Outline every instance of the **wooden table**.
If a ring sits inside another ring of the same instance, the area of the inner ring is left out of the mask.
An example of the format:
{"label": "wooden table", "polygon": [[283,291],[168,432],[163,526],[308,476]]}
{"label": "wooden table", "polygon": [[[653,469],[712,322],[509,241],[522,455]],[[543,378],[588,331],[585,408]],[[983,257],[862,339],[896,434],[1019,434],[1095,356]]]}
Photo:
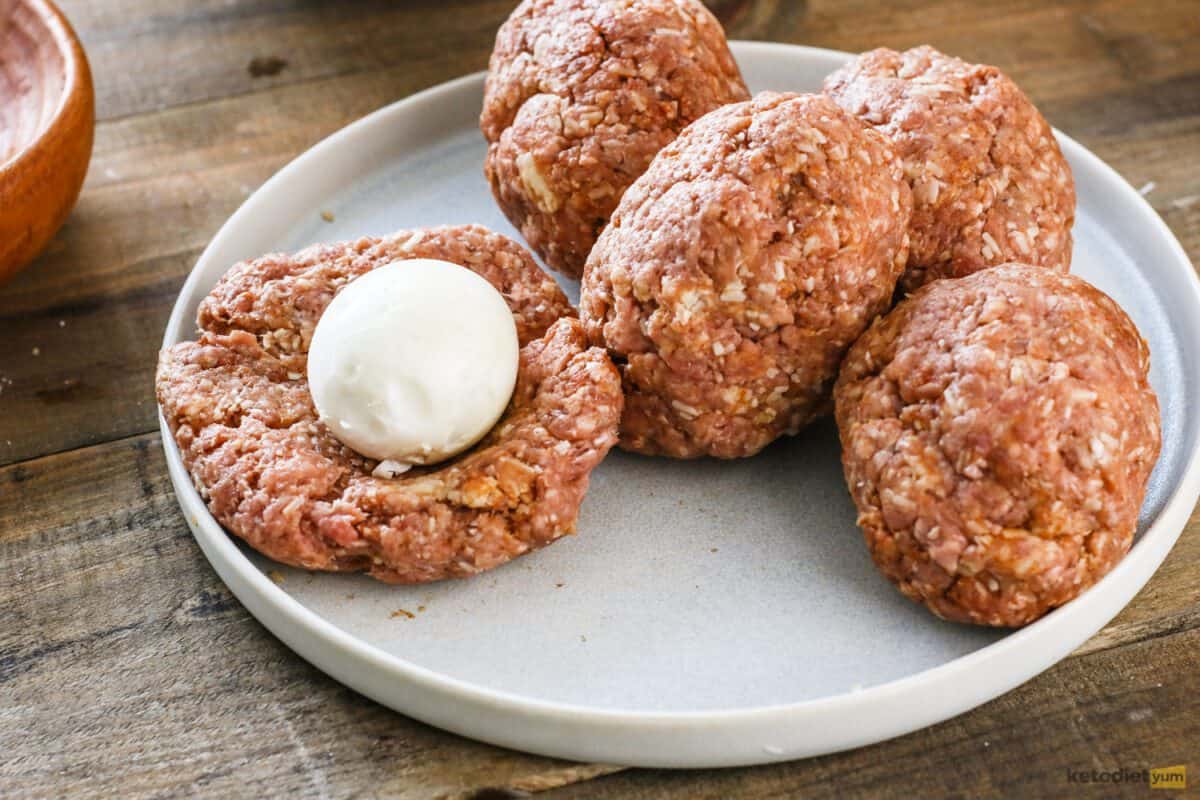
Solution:
{"label": "wooden table", "polygon": [[[508,797],[543,791],[555,798],[660,798],[805,795],[988,796],[1071,794],[1067,769],[1137,769],[1191,762],[1193,787],[1200,781],[1200,517],[1195,516],[1160,572],[1116,620],[1069,658],[1016,691],[947,723],[863,750],[766,768],[679,773],[572,764],[511,752],[444,734],[365,700],[309,667],[258,625],[220,583],[189,535],[166,478],[151,389],[156,353],[171,303],[201,248],[248,194],[300,151],[369,111],[428,86],[484,67],[494,33],[515,0],[104,0],[63,0],[93,60],[100,118],[91,172],[76,212],[40,261],[0,291],[0,796],[116,796]],[[1200,246],[1200,1],[1146,2],[881,2],[721,0],[713,4],[736,38],[769,39],[850,50],[929,43],[962,57],[1001,65],[1029,92],[1053,123],[1076,137],[1143,190],[1196,260]]]}

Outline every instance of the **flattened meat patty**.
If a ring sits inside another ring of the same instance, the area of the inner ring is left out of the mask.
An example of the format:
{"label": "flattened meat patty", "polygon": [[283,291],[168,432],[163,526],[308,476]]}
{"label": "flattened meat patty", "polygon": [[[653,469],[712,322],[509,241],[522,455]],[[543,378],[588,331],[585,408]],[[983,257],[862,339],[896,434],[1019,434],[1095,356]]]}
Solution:
{"label": "flattened meat patty", "polygon": [[1148,382],[1149,350],[1130,319],[1109,297],[1078,278],[1027,265],[1012,264],[981,271],[958,281],[937,281],[918,291],[870,329],[849,352],[834,394],[845,472],[871,555],[879,569],[906,595],[945,619],[997,626],[1023,626],[1073,598],[1111,570],[1130,548],[1147,483],[1160,449],[1159,405]]}
{"label": "flattened meat patty", "polygon": [[625,189],[645,170],[656,153],[688,124],[718,106],[749,97],[720,25],[699,0],[524,0],[499,31],[489,68],[480,126],[489,144],[485,170],[500,207],[529,243],[551,267],[578,279],[590,250]]}
{"label": "flattened meat patty", "polygon": [[1015,260],[1066,272],[1070,265],[1075,204],[1074,180],[1048,123],[1022,91],[996,67],[966,63],[924,45],[902,53],[882,48],[862,55],[826,79],[825,91],[843,107],[886,134],[892,141],[913,190],[912,240],[907,271],[900,285],[910,291],[935,278],[964,276],[988,266]]}
{"label": "flattened meat patty", "polygon": [[[313,570],[364,571],[386,582],[411,583],[466,576],[491,568],[573,532],[590,473],[616,441],[622,400],[619,376],[603,350],[589,347],[564,295],[518,244],[476,226],[404,231],[385,238],[315,246],[293,256],[275,255],[237,264],[200,306],[200,340],[178,344],[161,353],[157,379],[158,400],[192,477],[219,522],[265,555],[288,564]],[[345,447],[320,423],[305,380],[305,359],[315,324],[337,291],[355,277],[381,265],[408,258],[437,258],[464,265],[484,277],[504,295],[513,310],[521,345],[518,381],[509,408],[490,434],[471,450],[443,464],[416,468],[395,480],[372,477],[377,463]]]}
{"label": "flattened meat patty", "polygon": [[592,343],[606,347],[622,369],[626,395],[621,445],[632,451],[683,458],[706,456],[729,458],[753,455],[782,434],[792,434],[826,408],[836,371],[847,348],[890,302],[906,257],[910,193],[887,139],[822,96],[766,93],[749,102],[725,106],[697,121],[659,155],[645,174],[630,188],[590,256],[582,288],[581,313]]}

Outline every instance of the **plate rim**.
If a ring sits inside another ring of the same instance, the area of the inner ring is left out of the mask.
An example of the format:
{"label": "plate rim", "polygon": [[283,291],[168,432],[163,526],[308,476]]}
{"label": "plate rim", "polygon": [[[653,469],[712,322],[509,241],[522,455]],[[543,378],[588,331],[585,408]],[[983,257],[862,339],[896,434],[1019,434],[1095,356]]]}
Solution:
{"label": "plate rim", "polygon": [[[1012,689],[1055,664],[1111,620],[1149,580],[1178,539],[1200,495],[1200,436],[1185,458],[1181,477],[1156,517],[1118,566],[1080,597],[1034,623],[967,654],[925,670],[864,689],[800,701],[742,708],[687,711],[656,711],[594,707],[551,701],[489,688],[443,674],[382,651],[323,618],[291,596],[255,566],[211,515],[192,483],[159,408],[159,427],[173,489],[193,536],[221,579],[251,614],[295,652],[338,681],[396,711],[471,738],[555,757],[653,767],[720,767],[770,763],[843,750],[892,738],[961,714]],[[179,341],[189,303],[206,265],[248,219],[272,203],[277,187],[304,173],[309,162],[399,115],[483,83],[486,73],[478,72],[430,87],[381,108],[341,128],[305,150],[260,186],[223,224],[193,266],[176,299],[164,333],[163,348]],[[1193,307],[1200,313],[1200,281],[1182,245],[1151,206],[1121,175],[1089,150],[1056,129],[1063,150],[1098,173],[1135,205],[1140,220],[1175,255],[1167,270],[1182,270]],[[731,41],[731,47],[741,61],[749,57],[850,59],[854,53],[784,43]],[[845,721],[873,708],[885,711],[873,725],[847,726]],[[1200,377],[1184,387],[1185,396],[1200,397]]]}

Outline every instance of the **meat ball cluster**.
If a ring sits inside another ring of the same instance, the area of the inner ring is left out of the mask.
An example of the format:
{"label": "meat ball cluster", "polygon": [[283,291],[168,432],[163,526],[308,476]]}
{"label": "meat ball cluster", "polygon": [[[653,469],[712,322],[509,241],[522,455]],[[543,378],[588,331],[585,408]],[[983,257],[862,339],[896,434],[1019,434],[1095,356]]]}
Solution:
{"label": "meat ball cluster", "polygon": [[590,257],[583,284],[581,314],[592,342],[607,348],[622,369],[626,399],[621,446],[636,452],[686,458],[708,455],[730,459],[754,454],[782,434],[792,434],[823,410],[841,358],[874,317],[887,308],[905,262],[910,198],[898,163],[885,139],[821,95],[764,94],[749,102],[726,106],[702,118],[666,148],[625,196]]}
{"label": "meat ball cluster", "polygon": [[912,241],[903,288],[910,291],[933,279],[966,275],[985,267],[1013,260],[1066,272],[1071,259],[1075,196],[1072,174],[1048,123],[1017,85],[996,67],[968,63],[924,45],[901,53],[883,48],[865,53],[826,79],[825,91],[841,105],[887,135],[895,147],[913,191]]}
{"label": "meat ball cluster", "polygon": [[499,205],[534,250],[553,268],[578,279],[592,246],[627,187],[644,172],[656,154],[688,124],[717,107],[749,96],[720,24],[699,0],[524,0],[499,31],[489,68],[480,126],[489,144],[485,171]]}
{"label": "meat ball cluster", "polygon": [[[221,524],[273,559],[311,569],[366,572],[383,581],[408,583],[472,575],[571,534],[592,472],[615,443],[637,453],[684,458],[749,456],[834,408],[842,444],[844,470],[873,561],[902,592],[945,619],[1005,627],[1025,624],[1073,598],[1108,572],[1128,552],[1161,436],[1147,348],[1130,318],[1105,294],[1069,274],[1075,199],[1071,173],[1044,118],[1004,73],[922,48],[867,52],[828,78],[824,95],[763,93],[751,100],[717,20],[696,0],[524,0],[497,34],[480,122],[488,144],[485,172],[501,209],[551,268],[582,279],[580,321],[556,284],[517,243],[476,226],[432,228],[264,257],[234,266],[199,308],[199,338],[164,350],[156,379],[160,406],[193,479]],[[506,413],[481,443],[448,461],[392,476],[336,438],[320,421],[307,386],[307,358],[315,326],[338,290],[372,269],[415,258],[448,260],[482,275],[509,303],[520,345],[517,385]],[[898,287],[912,293],[889,313]]]}
{"label": "meat ball cluster", "polygon": [[936,281],[913,294],[854,344],[843,366],[835,393],[845,472],[870,552],[878,568],[907,595],[945,619],[997,626],[1020,626],[1069,601],[1112,569],[1130,548],[1146,486],[1160,447],[1158,404],[1148,382],[1149,350],[1131,320],[1109,297],[1080,279],[1028,265],[1012,264],[988,269],[956,281]]}

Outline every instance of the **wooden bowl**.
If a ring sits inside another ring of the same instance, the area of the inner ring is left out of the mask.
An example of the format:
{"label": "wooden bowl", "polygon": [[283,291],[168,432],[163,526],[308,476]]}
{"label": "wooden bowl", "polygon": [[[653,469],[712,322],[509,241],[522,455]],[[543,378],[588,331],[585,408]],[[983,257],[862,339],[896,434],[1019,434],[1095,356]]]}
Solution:
{"label": "wooden bowl", "polygon": [[62,13],[49,0],[0,0],[0,281],[6,280],[36,257],[49,242],[72,210],[85,177],[92,149],[94,130],[94,91],[88,62],[78,39]]}

